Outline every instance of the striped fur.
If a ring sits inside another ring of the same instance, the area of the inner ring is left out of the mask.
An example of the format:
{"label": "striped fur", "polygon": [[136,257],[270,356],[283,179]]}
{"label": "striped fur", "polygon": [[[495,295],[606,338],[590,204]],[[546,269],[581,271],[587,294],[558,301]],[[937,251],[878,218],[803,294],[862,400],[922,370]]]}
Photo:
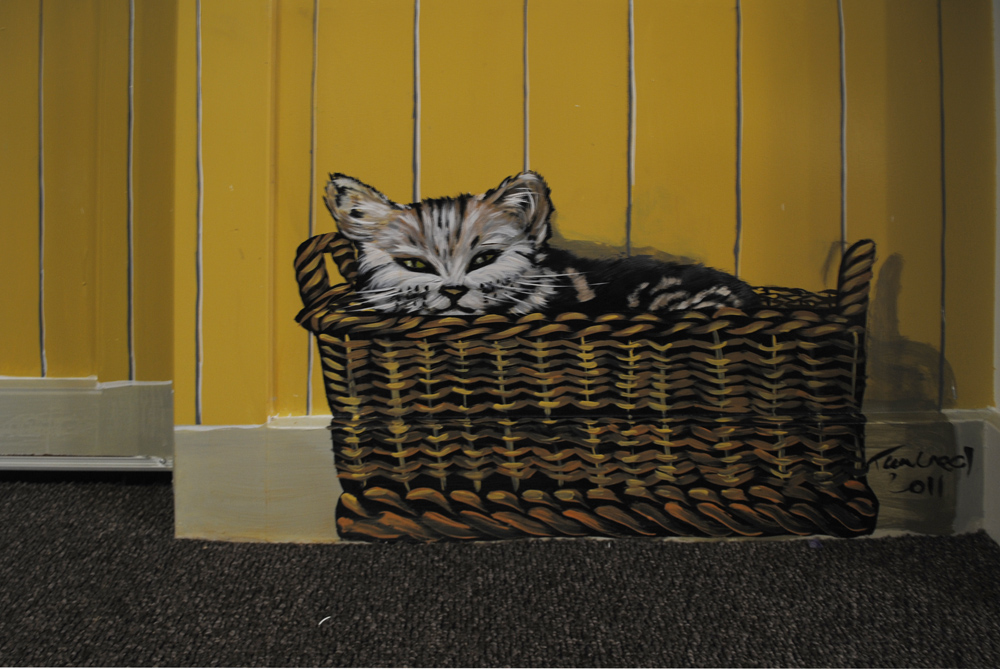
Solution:
{"label": "striped fur", "polygon": [[749,307],[754,297],[748,285],[725,273],[704,266],[663,263],[647,257],[583,259],[548,245],[552,207],[548,188],[541,176],[529,171],[503,180],[498,187],[483,194],[424,200],[404,206],[391,201],[375,189],[346,175],[333,174],[326,188],[326,203],[341,233],[353,242],[358,251],[359,271],[354,288],[364,305],[377,311],[445,315],[500,313],[518,315],[538,311],[583,311],[587,313],[712,309],[722,306]]}

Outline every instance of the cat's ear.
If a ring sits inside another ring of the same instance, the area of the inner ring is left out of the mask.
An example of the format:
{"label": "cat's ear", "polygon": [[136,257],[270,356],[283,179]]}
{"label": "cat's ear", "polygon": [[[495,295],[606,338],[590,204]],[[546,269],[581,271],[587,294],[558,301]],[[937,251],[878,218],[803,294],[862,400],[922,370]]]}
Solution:
{"label": "cat's ear", "polygon": [[539,244],[547,240],[551,233],[550,220],[553,209],[550,197],[550,190],[543,178],[535,172],[527,171],[507,178],[496,188],[484,194],[484,201],[509,210],[519,216],[524,223],[526,231],[535,243]]}
{"label": "cat's ear", "polygon": [[341,233],[351,241],[366,241],[370,239],[374,230],[381,225],[392,212],[401,208],[376,189],[346,175],[337,173],[331,175],[325,190],[325,202]]}

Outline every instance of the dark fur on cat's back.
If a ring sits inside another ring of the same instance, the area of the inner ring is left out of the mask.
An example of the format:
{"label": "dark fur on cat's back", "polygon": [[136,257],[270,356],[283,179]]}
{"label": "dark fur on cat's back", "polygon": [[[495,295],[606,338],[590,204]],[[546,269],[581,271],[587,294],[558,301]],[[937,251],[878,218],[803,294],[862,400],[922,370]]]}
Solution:
{"label": "dark fur on cat's back", "polygon": [[[756,296],[747,284],[724,272],[698,264],[665,263],[648,256],[619,257],[603,259],[580,258],[560,249],[550,248],[548,263],[555,267],[574,268],[586,276],[594,297],[582,303],[578,292],[571,284],[547,305],[558,312],[572,310],[595,314],[612,312],[659,311],[678,311],[693,308],[716,308],[720,306],[749,307],[756,303]],[[679,283],[669,286],[662,286],[663,279],[676,279]],[[702,300],[687,304],[696,295],[703,295]],[[724,295],[719,293],[720,288],[729,292]],[[662,303],[654,305],[658,297]]]}
{"label": "dark fur on cat's back", "polygon": [[538,311],[549,313],[576,311],[592,314],[611,312],[667,312],[728,306],[745,309],[754,305],[757,298],[748,285],[727,273],[697,264],[664,263],[645,256],[598,259],[585,259],[549,245],[552,208],[548,187],[538,174],[525,172],[504,180],[498,187],[483,194],[425,200],[404,206],[391,201],[377,190],[343,174],[333,174],[326,188],[326,203],[341,233],[357,248],[359,269],[354,288],[363,305],[381,312],[438,315],[470,315],[488,313],[523,314]]}

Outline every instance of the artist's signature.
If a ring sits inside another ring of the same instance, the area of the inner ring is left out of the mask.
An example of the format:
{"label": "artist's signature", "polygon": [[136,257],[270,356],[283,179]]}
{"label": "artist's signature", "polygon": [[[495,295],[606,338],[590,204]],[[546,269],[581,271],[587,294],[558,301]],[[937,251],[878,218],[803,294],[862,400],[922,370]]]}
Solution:
{"label": "artist's signature", "polygon": [[967,474],[971,473],[973,463],[974,451],[973,447],[963,447],[964,455],[934,455],[919,451],[916,457],[912,460],[906,457],[895,457],[893,454],[906,445],[900,445],[880,451],[868,460],[868,465],[874,464],[877,469],[891,471],[902,468],[925,469],[933,467],[937,467],[946,472],[952,472],[965,469]]}
{"label": "artist's signature", "polygon": [[943,496],[945,485],[944,477],[939,472],[951,473],[965,470],[967,476],[971,474],[975,449],[968,447],[963,448],[964,455],[935,455],[919,451],[915,458],[894,455],[899,449],[904,448],[905,444],[881,450],[867,461],[867,465],[874,465],[876,469],[889,473],[890,482],[897,480],[902,470],[912,471],[936,468],[938,473],[911,481],[901,489],[889,489],[893,493],[910,493],[918,495]]}

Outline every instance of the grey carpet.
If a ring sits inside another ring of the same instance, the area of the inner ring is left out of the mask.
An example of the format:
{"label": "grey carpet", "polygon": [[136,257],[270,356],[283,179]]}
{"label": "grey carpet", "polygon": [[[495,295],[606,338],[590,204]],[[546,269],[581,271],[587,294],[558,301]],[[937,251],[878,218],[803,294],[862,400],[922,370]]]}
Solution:
{"label": "grey carpet", "polygon": [[0,482],[0,665],[113,666],[880,666],[1000,667],[1000,549],[986,535],[782,542],[681,543],[646,540],[595,541],[576,540],[427,545],[255,545],[173,540],[169,479],[130,475],[91,476],[2,474]]}

